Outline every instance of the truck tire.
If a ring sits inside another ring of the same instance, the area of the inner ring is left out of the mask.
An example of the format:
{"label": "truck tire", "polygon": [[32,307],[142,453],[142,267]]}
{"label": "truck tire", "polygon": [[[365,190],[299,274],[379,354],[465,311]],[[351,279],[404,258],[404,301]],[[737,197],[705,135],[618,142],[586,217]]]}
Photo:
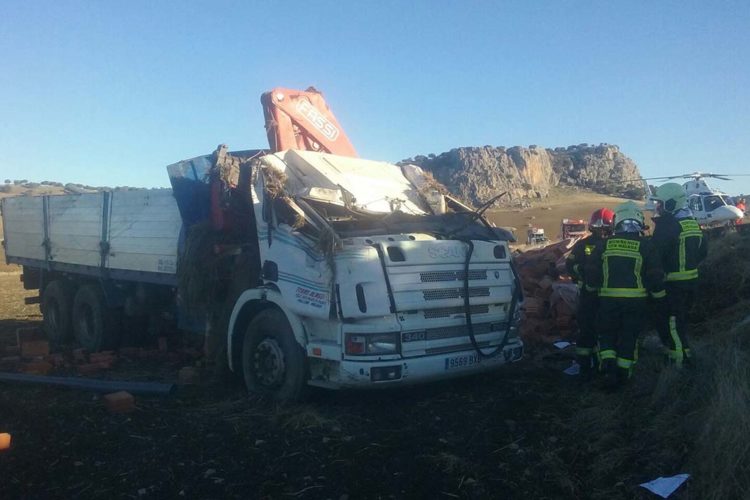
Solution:
{"label": "truck tire", "polygon": [[105,299],[98,285],[89,284],[80,287],[75,295],[72,314],[73,330],[76,339],[79,344],[90,352],[96,352],[115,348],[118,337],[116,328],[117,324],[116,312],[106,307]]}
{"label": "truck tire", "polygon": [[252,319],[247,328],[243,343],[243,354],[242,361],[245,384],[249,392],[266,396],[280,402],[294,402],[303,399],[307,386],[306,354],[295,338],[292,329],[283,313],[277,309],[265,309]]}
{"label": "truck tire", "polygon": [[43,316],[43,328],[51,344],[58,346],[67,342],[72,339],[72,292],[70,287],[62,280],[53,280],[44,288],[41,301],[41,309]]}

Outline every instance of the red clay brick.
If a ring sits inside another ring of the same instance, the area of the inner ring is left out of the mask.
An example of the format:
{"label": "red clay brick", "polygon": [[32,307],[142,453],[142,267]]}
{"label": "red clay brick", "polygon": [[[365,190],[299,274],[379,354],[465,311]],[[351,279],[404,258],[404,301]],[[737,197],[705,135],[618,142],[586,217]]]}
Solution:
{"label": "red clay brick", "polygon": [[4,451],[9,449],[11,445],[11,434],[7,433],[0,433],[0,451]]}
{"label": "red clay brick", "polygon": [[50,351],[49,342],[42,340],[37,340],[33,341],[28,341],[21,344],[21,357],[26,358],[41,357],[49,355]]}
{"label": "red clay brick", "polygon": [[36,341],[39,340],[44,340],[44,336],[40,329],[33,328],[20,328],[16,330],[17,345],[22,345],[23,343]]}
{"label": "red clay brick", "polygon": [[119,392],[108,394],[103,397],[106,408],[113,413],[124,413],[132,411],[135,409],[135,399],[133,395],[125,391],[119,391]]}
{"label": "red clay brick", "polygon": [[79,348],[72,351],[73,357],[75,362],[78,363],[86,363],[87,361],[87,353],[85,349],[83,348]]}
{"label": "red clay brick", "polygon": [[93,353],[89,355],[89,359],[90,363],[96,363],[107,362],[112,363],[118,358],[110,350],[109,352]]}
{"label": "red clay brick", "polygon": [[77,366],[77,370],[79,374],[86,375],[90,375],[99,372],[102,368],[99,363],[90,363],[86,364],[81,364]]}
{"label": "red clay brick", "polygon": [[49,363],[45,361],[33,361],[31,362],[23,363],[21,366],[21,370],[23,373],[41,375],[46,375],[52,370],[53,366]]}
{"label": "red clay brick", "polygon": [[46,356],[45,360],[53,365],[53,366],[58,367],[64,366],[66,363],[64,356],[60,353],[54,353]]}
{"label": "red clay brick", "polygon": [[123,347],[118,350],[119,355],[125,357],[134,358],[138,356],[140,352],[140,348],[136,347]]}

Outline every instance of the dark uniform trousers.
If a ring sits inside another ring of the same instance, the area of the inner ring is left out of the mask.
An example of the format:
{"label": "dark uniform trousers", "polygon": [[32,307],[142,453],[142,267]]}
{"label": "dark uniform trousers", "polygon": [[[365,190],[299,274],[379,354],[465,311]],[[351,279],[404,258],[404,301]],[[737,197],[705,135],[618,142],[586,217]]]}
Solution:
{"label": "dark uniform trousers", "polygon": [[662,307],[657,313],[657,330],[661,340],[667,351],[668,359],[678,365],[681,365],[684,359],[689,359],[691,355],[689,347],[687,334],[688,326],[688,313],[692,306],[697,286],[697,280],[665,282],[667,307]]}
{"label": "dark uniform trousers", "polygon": [[577,341],[576,353],[581,356],[588,356],[592,355],[597,342],[597,314],[599,299],[597,291],[589,291],[584,287],[580,289],[579,298],[579,303],[577,311],[577,320],[579,328],[579,335]]}
{"label": "dark uniform trousers", "polygon": [[645,325],[646,311],[646,298],[635,297],[631,298],[615,297],[599,297],[598,321],[599,327],[599,354],[602,361],[609,359],[616,359],[618,367],[630,373],[637,360],[637,340]]}

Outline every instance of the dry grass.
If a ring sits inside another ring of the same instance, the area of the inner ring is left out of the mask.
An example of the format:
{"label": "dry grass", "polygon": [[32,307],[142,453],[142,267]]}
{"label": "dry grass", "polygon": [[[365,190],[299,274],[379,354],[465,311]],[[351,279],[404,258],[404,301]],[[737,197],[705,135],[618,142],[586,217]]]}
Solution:
{"label": "dry grass", "polygon": [[[698,359],[692,369],[663,368],[659,344],[653,334],[643,342],[643,350],[633,383],[620,396],[595,391],[582,391],[569,426],[580,448],[568,450],[569,464],[550,459],[558,487],[572,494],[576,491],[590,498],[648,498],[636,485],[643,481],[684,472],[692,474],[690,480],[674,498],[722,499],[747,497],[750,490],[750,335],[750,301],[734,298],[735,304],[727,308],[714,300],[714,293],[729,293],[718,290],[700,294],[698,305],[710,311],[707,322],[692,325],[692,347]],[[739,255],[746,243],[734,236],[712,242],[707,270],[725,266],[738,282],[747,278],[747,254]],[[586,463],[586,472],[582,474],[579,463]],[[716,279],[705,271],[705,280]],[[566,471],[574,481],[568,481]]]}
{"label": "dry grass", "polygon": [[284,406],[278,407],[274,416],[276,421],[282,429],[289,431],[334,429],[341,427],[335,420],[324,415],[315,407],[311,405],[301,405],[289,408]]}
{"label": "dry grass", "polygon": [[723,334],[715,332],[719,337],[705,348],[706,363],[694,388],[695,400],[703,399],[704,407],[699,409],[703,417],[701,429],[698,435],[692,462],[700,479],[697,483],[702,498],[709,499],[742,498],[750,492],[750,399],[750,353],[748,342],[750,335],[750,322],[746,321]]}
{"label": "dry grass", "polygon": [[692,312],[696,319],[703,320],[736,303],[741,300],[750,298],[750,232],[732,233],[720,238],[709,241],[709,254],[706,260],[700,265],[700,294]]}
{"label": "dry grass", "polygon": [[[633,471],[631,485],[643,480],[685,472],[692,475],[689,485],[682,487],[679,498],[722,499],[747,497],[750,490],[750,340],[750,301],[738,299],[748,280],[747,240],[731,234],[729,238],[713,241],[703,274],[703,283],[709,282],[716,289],[702,290],[697,303],[707,321],[693,326],[692,346],[697,358],[695,366],[689,369],[662,368],[659,351],[646,352],[641,359],[633,386],[620,399],[594,393],[582,397],[581,405],[584,409],[575,416],[576,432],[582,439],[589,437],[586,447],[593,460],[590,477],[583,478],[586,490],[599,492],[593,498],[617,498],[617,493],[607,481],[613,471]],[[715,272],[730,275],[738,287],[731,291],[717,284]],[[728,308],[714,294],[731,295],[735,304]]]}

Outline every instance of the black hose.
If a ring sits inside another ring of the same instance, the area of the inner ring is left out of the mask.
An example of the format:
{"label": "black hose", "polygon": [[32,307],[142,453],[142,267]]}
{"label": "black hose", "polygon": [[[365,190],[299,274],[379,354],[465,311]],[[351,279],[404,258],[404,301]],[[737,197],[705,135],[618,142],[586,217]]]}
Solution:
{"label": "black hose", "polygon": [[18,382],[25,383],[35,383],[49,385],[63,386],[76,389],[89,390],[95,392],[108,392],[126,391],[134,394],[169,395],[175,392],[175,384],[170,384],[147,382],[114,381],[110,380],[91,379],[74,377],[58,377],[13,373],[0,373],[0,381]]}
{"label": "black hose", "polygon": [[510,305],[507,316],[507,326],[505,334],[501,343],[491,353],[486,353],[482,351],[477,342],[474,334],[470,304],[469,291],[469,264],[475,246],[471,240],[464,240],[468,247],[466,258],[464,264],[464,281],[463,285],[464,297],[464,308],[468,333],[473,347],[478,354],[483,359],[492,358],[500,354],[508,343],[518,301],[522,291],[520,279],[511,261],[510,266],[514,281],[514,288]]}

